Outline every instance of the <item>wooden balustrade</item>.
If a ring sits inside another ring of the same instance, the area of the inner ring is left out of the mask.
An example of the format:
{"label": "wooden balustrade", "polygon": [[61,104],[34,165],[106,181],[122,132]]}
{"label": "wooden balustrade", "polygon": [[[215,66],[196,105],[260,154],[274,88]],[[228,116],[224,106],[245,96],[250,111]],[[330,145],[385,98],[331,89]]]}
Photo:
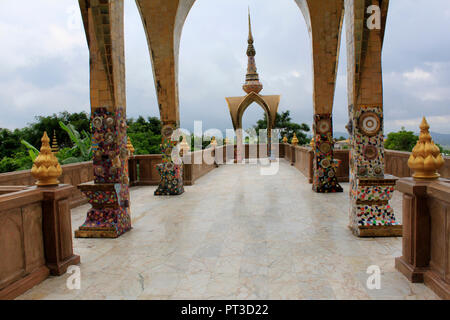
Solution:
{"label": "wooden balustrade", "polygon": [[450,180],[441,179],[437,181],[417,181],[410,178],[402,178],[397,183],[397,190],[403,193],[403,234],[402,257],[396,258],[395,267],[401,272],[412,282],[423,282],[442,298],[450,300]]}
{"label": "wooden balustrade", "polygon": [[[62,166],[63,173],[59,179],[61,183],[75,186],[82,183],[88,182],[93,180],[93,163],[91,162],[85,162],[73,164],[65,165]],[[20,171],[0,174],[0,186],[34,186],[36,181],[32,175],[30,170],[23,170],[25,171]],[[69,201],[71,208],[87,203],[87,201],[83,194],[78,190],[74,189]]]}
{"label": "wooden balustrade", "polygon": [[47,278],[49,274],[56,275],[64,274],[69,266],[80,262],[80,257],[73,254],[72,239],[71,216],[69,205],[69,199],[75,188],[68,185],[62,185],[55,187],[31,187],[18,191],[11,187],[9,194],[4,187],[5,194],[0,195],[0,299],[13,299]]}

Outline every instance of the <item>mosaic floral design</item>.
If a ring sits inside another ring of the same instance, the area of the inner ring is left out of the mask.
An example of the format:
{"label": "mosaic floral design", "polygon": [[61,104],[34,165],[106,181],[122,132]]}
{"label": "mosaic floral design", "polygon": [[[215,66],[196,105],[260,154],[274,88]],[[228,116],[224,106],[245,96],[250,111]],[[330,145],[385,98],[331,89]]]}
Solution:
{"label": "mosaic floral design", "polygon": [[124,233],[131,229],[131,219],[127,208],[117,207],[119,208],[110,208],[93,208],[88,212],[86,221],[81,227],[95,230],[98,229],[111,229],[111,228],[115,231],[117,236],[119,236]]}
{"label": "mosaic floral design", "polygon": [[86,221],[82,226],[84,228],[93,228],[92,232],[99,228],[113,228],[118,236],[131,229],[131,222],[129,210],[129,187],[127,141],[127,128],[125,110],[119,107],[115,112],[111,112],[105,107],[96,109],[92,112],[91,123],[93,154],[94,176],[94,186],[82,186],[82,191],[88,198],[90,203],[93,207],[88,213]]}
{"label": "mosaic floral design", "polygon": [[350,152],[350,190],[352,201],[352,205],[350,209],[350,220],[353,227],[364,226],[391,226],[398,225],[392,207],[388,204],[392,198],[395,188],[395,182],[386,182],[384,174],[384,146],[383,123],[383,111],[381,107],[377,106],[360,106],[356,107],[350,106],[349,113],[351,121],[348,126],[352,148]]}
{"label": "mosaic floral design", "polygon": [[184,192],[183,175],[183,164],[174,164],[172,157],[172,152],[178,143],[178,141],[172,141],[172,135],[176,128],[176,125],[167,124],[162,127],[162,139],[161,150],[163,163],[156,166],[161,179],[158,187],[154,194],[158,196],[163,195],[179,195]]}
{"label": "mosaic floral design", "polygon": [[333,152],[332,121],[330,114],[322,115],[316,114],[315,118],[314,128],[315,136],[314,170],[313,190],[319,193],[328,193],[343,192],[342,188],[339,184],[336,175],[336,169],[340,162],[333,159]]}

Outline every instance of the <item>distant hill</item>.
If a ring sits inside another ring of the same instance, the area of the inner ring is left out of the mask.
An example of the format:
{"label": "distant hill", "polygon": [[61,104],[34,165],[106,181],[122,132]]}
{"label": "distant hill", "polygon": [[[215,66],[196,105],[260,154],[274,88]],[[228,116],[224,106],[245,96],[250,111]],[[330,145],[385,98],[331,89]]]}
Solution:
{"label": "distant hill", "polygon": [[[433,141],[439,144],[443,147],[449,149],[450,149],[450,134],[446,134],[434,132],[430,132],[431,135],[433,139]],[[349,135],[347,132],[334,131],[334,138],[340,138],[341,136],[347,139],[348,139]],[[414,134],[419,135],[417,132]],[[309,135],[310,139],[311,135]],[[387,137],[387,132],[386,135]]]}
{"label": "distant hill", "polygon": [[430,132],[434,142],[439,144],[443,147],[448,148],[450,148],[450,134],[441,134],[443,133]]}

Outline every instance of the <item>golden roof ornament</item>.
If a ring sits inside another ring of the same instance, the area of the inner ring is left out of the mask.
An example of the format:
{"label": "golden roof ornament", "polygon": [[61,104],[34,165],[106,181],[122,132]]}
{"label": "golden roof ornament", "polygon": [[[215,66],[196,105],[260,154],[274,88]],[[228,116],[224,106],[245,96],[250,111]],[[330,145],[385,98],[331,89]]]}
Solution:
{"label": "golden roof ornament", "polygon": [[216,139],[214,135],[211,140],[210,145],[215,147],[216,145],[217,147],[217,143],[218,144]]}
{"label": "golden roof ornament", "polygon": [[190,151],[190,147],[187,141],[186,136],[183,136],[182,142],[179,145],[180,151],[180,155],[182,156],[186,154]]}
{"label": "golden roof ornament", "polygon": [[248,16],[249,31],[248,42],[248,46],[247,50],[248,62],[246,80],[243,86],[243,90],[248,94],[252,92],[259,93],[263,89],[263,85],[259,80],[259,76],[257,70],[255,59],[256,53],[253,43],[254,43],[252,32],[250,12],[250,8],[249,7]]}
{"label": "golden roof ornament", "polygon": [[135,149],[133,145],[129,136],[127,138],[127,145],[126,147],[128,151],[128,156],[130,157],[134,155]]}
{"label": "golden roof ornament", "polygon": [[429,131],[430,127],[424,116],[420,128],[420,134],[419,139],[416,145],[413,149],[410,157],[408,161],[408,166],[413,172],[413,178],[419,180],[434,180],[440,177],[438,170],[444,165],[444,160],[437,145],[433,141]]}
{"label": "golden roof ornament", "polygon": [[286,135],[285,134],[282,140],[283,143],[288,143],[288,139]]}
{"label": "golden roof ornament", "polygon": [[56,136],[56,131],[54,130],[53,138],[52,143],[52,144],[51,148],[53,153],[55,153],[55,154],[59,152],[59,148]]}
{"label": "golden roof ornament", "polygon": [[291,144],[296,145],[298,145],[299,141],[296,135],[296,134],[295,132],[291,141]]}
{"label": "golden roof ornament", "polygon": [[313,149],[315,145],[315,141],[314,137],[313,137],[310,142],[310,145]]}
{"label": "golden roof ornament", "polygon": [[58,178],[62,175],[62,169],[50,146],[50,139],[45,131],[41,140],[42,144],[39,155],[35,160],[31,170],[31,174],[37,179],[36,186],[53,186],[59,184]]}

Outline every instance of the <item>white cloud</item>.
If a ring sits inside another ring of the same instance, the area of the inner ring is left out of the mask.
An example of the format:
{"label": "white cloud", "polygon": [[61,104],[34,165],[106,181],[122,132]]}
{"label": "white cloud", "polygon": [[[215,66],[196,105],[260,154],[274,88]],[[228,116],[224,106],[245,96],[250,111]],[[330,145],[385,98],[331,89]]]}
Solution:
{"label": "white cloud", "polygon": [[433,79],[433,77],[431,73],[423,70],[419,68],[415,68],[412,72],[407,72],[403,73],[403,76],[406,80],[411,81],[428,81]]}

